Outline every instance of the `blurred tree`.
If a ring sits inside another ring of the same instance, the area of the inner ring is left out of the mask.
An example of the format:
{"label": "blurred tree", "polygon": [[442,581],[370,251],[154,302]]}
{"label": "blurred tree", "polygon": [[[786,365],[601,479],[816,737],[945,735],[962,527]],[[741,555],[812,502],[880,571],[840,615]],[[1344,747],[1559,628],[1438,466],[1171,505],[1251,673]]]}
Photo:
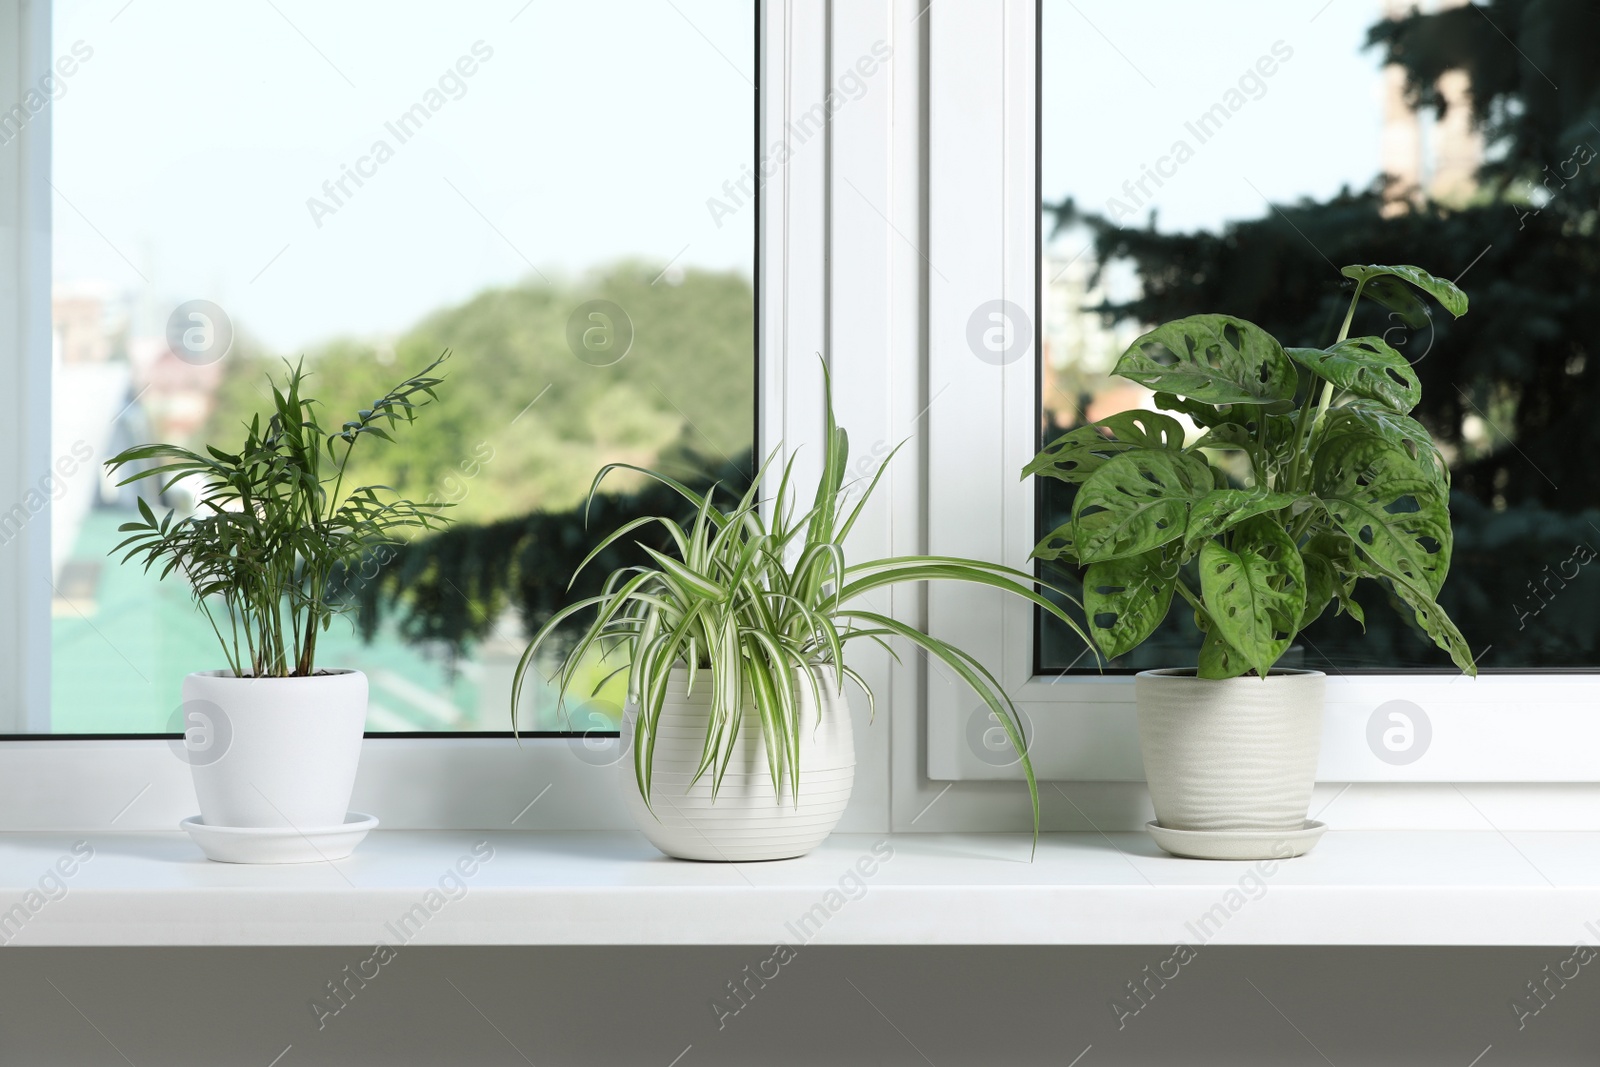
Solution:
{"label": "blurred tree", "polygon": [[[354,468],[355,478],[390,486],[419,501],[433,496],[455,505],[451,515],[459,524],[492,522],[541,510],[566,510],[582,502],[595,471],[608,460],[650,465],[666,456],[686,475],[713,469],[748,454],[754,425],[754,298],[749,281],[737,273],[689,270],[670,282],[655,268],[627,262],[569,283],[532,282],[480,292],[462,304],[433,312],[391,342],[339,339],[306,353],[312,388],[332,417],[364,407],[385,388],[397,369],[424,365],[446,348],[453,351],[439,399],[393,449],[375,450]],[[239,437],[238,425],[262,407],[267,373],[282,377],[279,360],[233,361],[204,440],[227,442]],[[623,312],[609,327],[633,336],[624,356],[584,362],[569,345],[569,329],[583,304],[607,300]],[[613,492],[641,484],[624,475],[607,484]]]}
{"label": "blurred tree", "polygon": [[[640,544],[671,554],[675,548],[665,532],[652,525],[602,552],[574,582],[573,571],[601,537],[635,518],[658,514],[688,523],[694,511],[678,494],[657,482],[648,481],[634,491],[596,496],[592,507],[530,514],[483,524],[460,524],[430,537],[375,554],[370,565],[339,577],[337,587],[355,603],[358,630],[369,642],[387,617],[394,616],[404,640],[440,645],[454,658],[488,635],[507,608],[514,610],[529,634],[567,602],[598,594],[607,575],[621,567],[652,564]],[[729,506],[748,488],[749,464],[736,462],[711,475],[692,477],[690,486],[701,493],[716,485],[715,498]]]}

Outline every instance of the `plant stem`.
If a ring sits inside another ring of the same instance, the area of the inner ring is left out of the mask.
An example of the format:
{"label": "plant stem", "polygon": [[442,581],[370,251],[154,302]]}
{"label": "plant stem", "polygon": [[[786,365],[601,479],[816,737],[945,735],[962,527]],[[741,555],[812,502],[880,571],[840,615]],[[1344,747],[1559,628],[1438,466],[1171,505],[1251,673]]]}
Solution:
{"label": "plant stem", "polygon": [[[1336,345],[1346,340],[1365,284],[1365,279],[1358,281],[1348,309],[1335,342]],[[1320,422],[1331,404],[1334,387],[1332,381],[1325,381],[1318,407],[1317,415],[1312,427],[1313,431]]]}
{"label": "plant stem", "polygon": [[1180,575],[1175,580],[1175,588],[1194,609],[1197,613],[1205,617],[1208,621],[1212,621],[1211,615],[1198,595],[1191,591]]}
{"label": "plant stem", "polygon": [[[1300,482],[1302,474],[1305,449],[1298,450],[1292,465],[1288,482],[1284,487],[1286,491],[1297,492],[1301,489]],[[1309,385],[1298,416],[1297,426],[1306,426],[1310,418],[1312,407],[1313,390]]]}
{"label": "plant stem", "polygon": [[[1311,452],[1315,434],[1331,404],[1334,390],[1333,382],[1324,380],[1315,416],[1306,429],[1301,448],[1295,458],[1290,488],[1297,491],[1300,486],[1307,458]],[[1365,284],[1365,278],[1358,281],[1335,342],[1337,344],[1346,340]],[[1306,397],[1301,410],[1301,422],[1305,420],[1313,390],[1308,386]]]}
{"label": "plant stem", "polygon": [[1365,278],[1358,282],[1352,297],[1350,306],[1344,319],[1335,343],[1341,342],[1347,338],[1349,329],[1352,323],[1354,314],[1365,284]]}
{"label": "plant stem", "polygon": [[1308,508],[1295,522],[1294,526],[1289,532],[1290,539],[1298,545],[1299,540],[1304,534],[1314,520],[1315,508]]}

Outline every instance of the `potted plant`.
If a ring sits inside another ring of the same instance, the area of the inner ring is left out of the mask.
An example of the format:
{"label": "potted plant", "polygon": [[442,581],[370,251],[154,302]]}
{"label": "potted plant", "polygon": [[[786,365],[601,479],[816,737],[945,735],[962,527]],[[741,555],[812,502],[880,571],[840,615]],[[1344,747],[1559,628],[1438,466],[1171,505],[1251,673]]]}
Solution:
{"label": "potted plant", "polygon": [[192,513],[178,518],[172,509],[160,517],[142,496],[138,502],[140,518],[119,527],[128,537],[113,550],[165,578],[178,573],[214,631],[228,668],[191,674],[183,680],[183,757],[190,764],[201,815],[183,824],[213,859],[266,862],[313,861],[346,856],[377,820],[348,811],[361,748],[367,703],[367,678],[357,670],[318,667],[318,638],[347,606],[333,585],[340,574],[403,532],[443,525],[438,504],[416,504],[379,485],[344,486],[352,452],[364,439],[392,440],[388,431],[410,421],[435,395],[444,354],[331,433],[322,426],[316,401],[303,395],[304,364],[291,368],[283,387],[272,384],[272,413],[253,417],[236,451],[207,446],[204,455],[169,443],[132,447],[107,462],[111,473],[126,473],[118,485],[153,481],[158,499],[181,482],[197,495]]}
{"label": "potted plant", "polygon": [[[1424,306],[1408,285],[1430,295],[1459,318],[1468,301],[1457,287],[1414,266],[1343,267],[1355,288],[1338,337],[1326,348],[1286,348],[1259,326],[1227,315],[1197,315],[1167,323],[1134,340],[1113,372],[1154,390],[1156,411],[1128,411],[1072,430],[1047,446],[1023,472],[1061,479],[1077,487],[1070,520],[1039,542],[1034,556],[1082,566],[1087,630],[1106,659],[1115,659],[1143,642],[1166,616],[1175,594],[1189,605],[1202,636],[1197,669],[1144,671],[1135,679],[1141,748],[1157,820],[1149,827],[1164,849],[1187,855],[1269,858],[1286,843],[1295,854],[1311,847],[1322,827],[1306,821],[1319,750],[1324,678],[1321,672],[1274,668],[1299,633],[1328,609],[1364,618],[1352,592],[1360,578],[1379,582],[1413,613],[1419,626],[1469,675],[1476,671],[1468,645],[1436,601],[1452,556],[1448,468],[1425,428],[1409,416],[1421,396],[1412,366],[1380,337],[1347,337],[1363,295],[1410,318]],[[1179,421],[1162,411],[1185,415],[1201,432],[1191,441]]]}
{"label": "potted plant", "polygon": [[847,484],[848,438],[833,416],[828,388],[824,466],[809,509],[797,514],[792,458],[784,468],[775,498],[762,502],[758,489],[774,461],[769,457],[747,492],[728,508],[660,473],[624,464],[607,464],[592,482],[591,498],[609,472],[628,468],[672,488],[694,512],[687,524],[662,516],[636,518],[606,536],[578,566],[579,572],[605,548],[645,526],[665,531],[674,550],[669,554],[641,545],[652,563],[611,573],[601,592],[558,610],[535,634],[520,661],[513,683],[512,718],[527,674],[565,621],[581,613],[593,614],[556,669],[561,701],[594,650],[614,674],[628,673],[624,732],[632,734],[632,783],[623,786],[631,811],[647,839],[668,856],[700,860],[744,861],[800,857],[825,840],[845,810],[854,780],[854,749],[844,683],[850,681],[873,703],[871,688],[846,662],[845,649],[854,642],[905,639],[976,689],[1019,753],[1038,830],[1038,790],[1012,701],[994,677],[969,654],[861,602],[865,596],[904,582],[947,580],[981,583],[1026,598],[1078,629],[1069,616],[1034,589],[1032,575],[964,558],[911,556],[848,564],[842,546],[895,452],[891,452],[864,488]]}

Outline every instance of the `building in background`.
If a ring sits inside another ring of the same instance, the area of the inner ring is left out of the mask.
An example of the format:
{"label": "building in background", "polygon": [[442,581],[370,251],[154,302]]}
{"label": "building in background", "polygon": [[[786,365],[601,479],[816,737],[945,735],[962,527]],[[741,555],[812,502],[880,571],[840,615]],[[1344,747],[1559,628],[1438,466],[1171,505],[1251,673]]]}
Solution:
{"label": "building in background", "polygon": [[1040,394],[1044,411],[1056,426],[1070,427],[1143,404],[1151,393],[1133,383],[1110,377],[1111,367],[1141,331],[1137,323],[1123,322],[1108,325],[1096,308],[1108,298],[1104,280],[1092,280],[1096,264],[1090,248],[1071,256],[1046,251],[1041,267]]}
{"label": "building in background", "polygon": [[[1478,190],[1475,175],[1484,158],[1483,138],[1471,125],[1470,85],[1465,71],[1451,70],[1440,77],[1436,86],[1446,105],[1444,116],[1414,110],[1407,101],[1405,72],[1398,65],[1388,65],[1383,74],[1383,128],[1381,136],[1382,171],[1391,178],[1385,215],[1403,214],[1413,204],[1428,198],[1454,207],[1467,203]],[[1467,0],[1435,0],[1421,5],[1413,0],[1384,0],[1383,15],[1393,20],[1418,9],[1437,11],[1462,6]]]}

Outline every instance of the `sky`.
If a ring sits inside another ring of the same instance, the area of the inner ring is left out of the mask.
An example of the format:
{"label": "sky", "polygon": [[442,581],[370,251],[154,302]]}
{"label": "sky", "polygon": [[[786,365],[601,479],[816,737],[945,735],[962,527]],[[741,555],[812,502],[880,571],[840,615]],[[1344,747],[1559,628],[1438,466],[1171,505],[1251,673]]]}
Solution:
{"label": "sky", "polygon": [[[1047,202],[1071,193],[1084,208],[1106,212],[1115,197],[1135,213],[1119,221],[1143,227],[1153,206],[1161,232],[1220,228],[1224,221],[1260,217],[1268,201],[1284,203],[1306,196],[1324,198],[1346,184],[1363,187],[1380,171],[1381,102],[1378,54],[1360,49],[1367,28],[1382,16],[1378,0],[1043,0],[1042,81],[1042,193]],[[1244,103],[1204,142],[1185,127],[1217,103]],[[1149,179],[1137,205],[1121,187],[1139,179],[1164,156],[1171,156],[1161,188]],[[1194,152],[1180,164],[1172,148],[1181,138]],[[1224,99],[1248,72],[1254,76],[1237,98]],[[1265,56],[1275,73],[1263,78],[1255,66]]]}
{"label": "sky", "polygon": [[[742,172],[752,155],[755,5],[718,0],[613,0],[599,3],[510,0],[346,0],[341,1],[57,0],[52,54],[92,48],[52,105],[55,284],[142,296],[138,328],[159,333],[171,306],[196,298],[220,303],[239,327],[285,355],[332,336],[395,334],[438,307],[540,273],[555,280],[624,258],[751,273],[754,212],[746,209],[715,221],[705,203]],[[404,142],[386,127],[416,103],[439,105]],[[348,177],[336,202],[322,187],[357,166],[370,172],[358,188]],[[380,162],[373,150],[381,139],[394,153]]]}
{"label": "sky", "polygon": [[[393,335],[434,309],[528,276],[569,277],[622,258],[750,272],[754,211],[713,219],[705,202],[742,173],[752,154],[753,5],[727,0],[614,0],[585,4],[532,0],[222,3],[193,0],[61,0],[55,5],[54,54],[92,49],[52,106],[56,284],[139,296],[138,330],[158,333],[169,309],[184,300],[211,299],[272,350],[288,355],[335,335]],[[1143,225],[1152,206],[1162,230],[1216,227],[1281,201],[1367,183],[1379,168],[1380,103],[1377,58],[1359,47],[1379,0],[1043,0],[1043,189],[1047,200],[1069,193],[1102,212],[1126,204],[1125,224]],[[1186,125],[1220,101],[1266,56],[1276,71],[1242,88],[1243,106],[1204,144]],[[1126,192],[1182,140],[1194,151],[1161,186]],[[404,142],[387,126],[433,91],[439,108]],[[358,164],[370,172],[363,185],[324,190]],[[394,154],[377,163],[378,140]]]}

